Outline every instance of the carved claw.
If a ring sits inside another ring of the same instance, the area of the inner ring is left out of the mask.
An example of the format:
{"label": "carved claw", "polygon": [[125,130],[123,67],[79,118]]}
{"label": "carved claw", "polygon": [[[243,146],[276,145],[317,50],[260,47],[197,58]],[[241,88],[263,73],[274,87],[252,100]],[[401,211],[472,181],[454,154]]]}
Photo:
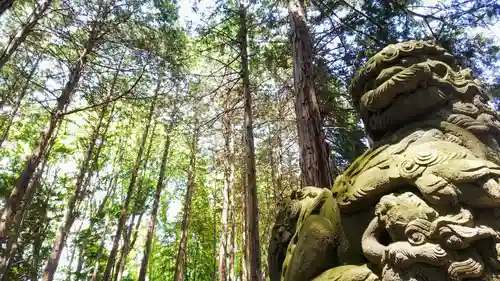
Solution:
{"label": "carved claw", "polygon": [[391,244],[386,248],[385,253],[384,262],[393,264],[397,267],[402,268],[406,268],[415,263],[424,263],[436,266],[440,266],[445,264],[448,260],[448,255],[446,251],[438,245],[436,244],[427,243],[423,245],[417,246],[413,246],[407,242],[396,242]]}
{"label": "carved claw", "polygon": [[453,281],[460,281],[465,279],[481,277],[484,272],[484,265],[482,261],[476,253],[470,257],[464,260],[451,263],[447,270],[449,278]]}

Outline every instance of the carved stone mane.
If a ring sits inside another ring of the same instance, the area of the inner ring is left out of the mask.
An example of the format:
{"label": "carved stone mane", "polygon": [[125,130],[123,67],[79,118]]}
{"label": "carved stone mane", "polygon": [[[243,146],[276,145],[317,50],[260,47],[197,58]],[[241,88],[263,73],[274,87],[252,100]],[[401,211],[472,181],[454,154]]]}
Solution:
{"label": "carved stone mane", "polygon": [[398,281],[423,280],[500,280],[500,121],[498,113],[488,106],[488,97],[478,80],[474,79],[470,70],[461,68],[447,51],[431,42],[409,41],[388,46],[371,58],[353,79],[350,88],[354,103],[363,120],[367,133],[375,145],[353,162],[343,175],[339,176],[331,190],[308,187],[304,193],[309,195],[292,199],[301,211],[287,219],[296,222],[294,232],[286,242],[286,256],[273,261],[270,271],[281,272],[280,278],[272,276],[272,281],[317,281],[330,280],[347,281],[370,280]]}

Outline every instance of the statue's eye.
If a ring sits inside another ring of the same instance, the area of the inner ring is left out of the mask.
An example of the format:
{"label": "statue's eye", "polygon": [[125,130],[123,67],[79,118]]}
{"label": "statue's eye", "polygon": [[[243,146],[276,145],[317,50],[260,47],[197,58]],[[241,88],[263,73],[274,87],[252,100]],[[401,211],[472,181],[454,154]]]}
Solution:
{"label": "statue's eye", "polygon": [[382,169],[388,169],[390,167],[388,163],[384,164],[379,165],[379,168]]}

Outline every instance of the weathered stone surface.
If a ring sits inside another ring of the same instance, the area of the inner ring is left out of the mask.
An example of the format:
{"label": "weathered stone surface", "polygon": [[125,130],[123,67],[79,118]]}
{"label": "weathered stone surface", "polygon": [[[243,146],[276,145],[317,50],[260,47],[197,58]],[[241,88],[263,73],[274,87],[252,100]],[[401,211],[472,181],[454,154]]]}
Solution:
{"label": "weathered stone surface", "polygon": [[388,46],[370,59],[354,78],[350,90],[356,107],[360,112],[368,134],[375,146],[362,155],[337,179],[331,190],[306,187],[294,193],[281,212],[273,231],[269,254],[271,281],[378,280],[388,281],[433,280],[500,280],[500,120],[497,112],[488,106],[488,98],[479,81],[473,78],[470,70],[462,68],[454,62],[453,56],[431,42],[411,41]]}

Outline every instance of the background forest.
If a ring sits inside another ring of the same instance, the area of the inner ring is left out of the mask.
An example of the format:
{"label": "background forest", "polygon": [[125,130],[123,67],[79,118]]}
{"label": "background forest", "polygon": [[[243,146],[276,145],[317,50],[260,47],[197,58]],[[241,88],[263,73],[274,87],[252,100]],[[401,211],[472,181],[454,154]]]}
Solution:
{"label": "background forest", "polygon": [[[253,281],[268,280],[266,257],[271,230],[281,200],[301,185],[329,186],[336,175],[369,146],[350,100],[347,88],[352,74],[370,56],[387,44],[414,39],[434,40],[452,52],[484,82],[497,109],[496,97],[500,95],[500,2],[496,0],[292,0],[288,3],[282,0],[179,0],[0,0],[0,206],[3,214],[0,223],[0,281],[62,280],[66,281],[185,280]],[[304,153],[312,146],[315,156]]]}

